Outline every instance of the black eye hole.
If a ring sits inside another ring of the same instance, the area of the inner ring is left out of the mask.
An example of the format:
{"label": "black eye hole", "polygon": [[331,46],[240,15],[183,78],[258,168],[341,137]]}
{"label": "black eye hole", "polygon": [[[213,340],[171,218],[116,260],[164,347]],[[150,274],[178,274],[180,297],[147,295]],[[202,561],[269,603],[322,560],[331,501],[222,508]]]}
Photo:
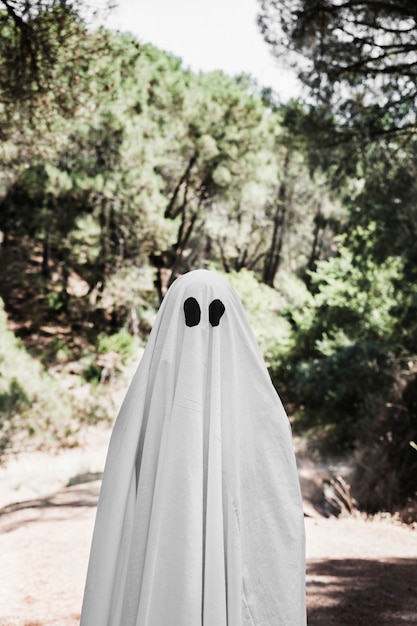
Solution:
{"label": "black eye hole", "polygon": [[214,327],[219,325],[220,320],[223,315],[225,311],[225,307],[221,300],[217,299],[211,302],[209,306],[209,318],[210,324]]}
{"label": "black eye hole", "polygon": [[197,300],[192,297],[190,297],[185,300],[184,305],[185,320],[188,327],[192,327],[197,325],[200,323],[201,315],[201,311],[200,306]]}

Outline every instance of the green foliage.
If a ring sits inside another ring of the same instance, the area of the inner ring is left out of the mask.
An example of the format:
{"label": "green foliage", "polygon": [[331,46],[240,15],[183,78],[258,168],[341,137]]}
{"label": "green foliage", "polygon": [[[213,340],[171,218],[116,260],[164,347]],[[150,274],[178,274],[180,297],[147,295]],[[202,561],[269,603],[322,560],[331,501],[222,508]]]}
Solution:
{"label": "green foliage", "polygon": [[[0,457],[8,448],[23,449],[30,447],[46,447],[60,445],[76,445],[78,432],[82,423],[92,423],[109,418],[109,400],[102,389],[97,393],[89,386],[82,387],[79,376],[70,376],[64,373],[52,375],[45,370],[40,360],[32,357],[22,344],[7,327],[7,319],[2,301],[0,298]],[[42,359],[50,364],[52,357],[57,362],[67,360],[69,355],[68,344],[58,337],[49,345],[48,352],[41,355]],[[121,339],[118,344],[123,343],[125,354],[130,354],[131,348],[127,340]],[[88,379],[95,383],[93,374]]]}
{"label": "green foliage", "polygon": [[[95,339],[95,350],[90,350],[84,354],[82,361],[83,367],[81,374],[83,380],[96,386],[100,384],[109,383],[115,375],[123,370],[123,366],[130,363],[132,359],[137,357],[138,346],[139,344],[137,337],[135,337],[124,328],[121,328],[118,332],[111,334],[105,332],[99,333]],[[96,388],[99,394],[100,389]]]}
{"label": "green foliage", "polygon": [[103,333],[99,333],[97,340],[97,349],[99,354],[107,354],[111,352],[114,352],[120,355],[122,362],[126,362],[134,354],[136,345],[135,344],[135,338],[125,330],[121,329],[117,333],[110,335]]}
{"label": "green foliage", "polygon": [[411,523],[417,521],[413,499],[416,495],[417,473],[417,457],[411,445],[416,436],[417,430],[416,408],[417,404],[417,379],[414,368],[405,372],[401,372],[401,378],[396,379],[396,385],[384,394],[383,388],[369,399],[369,412],[371,418],[363,421],[353,462],[352,484],[354,496],[362,508],[372,513],[383,510],[400,511],[402,520]]}
{"label": "green foliage", "polygon": [[345,451],[353,448],[359,434],[359,425],[364,418],[368,418],[367,400],[374,394],[379,394],[381,389],[390,390],[394,381],[393,365],[385,354],[377,345],[359,342],[354,345],[339,349],[328,356],[297,363],[286,374],[293,392],[303,408],[298,417],[298,426],[314,430],[319,435],[324,432],[325,446],[328,448],[333,447],[333,452],[340,450]]}
{"label": "green foliage", "polygon": [[241,299],[253,330],[268,367],[273,368],[291,348],[291,328],[289,322],[281,315],[287,304],[286,299],[275,290],[259,282],[252,271],[242,270],[242,271],[229,273],[227,277],[238,293]]}
{"label": "green foliage", "polygon": [[[398,86],[386,85],[384,111],[367,106],[362,88],[372,79],[359,76],[353,86],[358,99],[345,104],[333,88],[340,78],[331,76],[320,85],[318,59],[328,60],[328,49],[317,50],[314,25],[320,6],[330,19],[323,43],[335,42],[342,57],[344,48],[325,7],[321,2],[308,14],[301,12],[285,35],[295,50],[313,49],[310,89],[316,96],[322,87],[332,96],[310,106],[296,101],[280,106],[272,93],[260,92],[249,78],[232,79],[219,72],[197,75],[182,67],[180,60],[149,45],[140,46],[131,36],[86,28],[76,6],[28,14],[34,46],[22,50],[21,64],[14,69],[9,62],[16,56],[21,34],[4,11],[0,15],[1,47],[13,52],[0,61],[0,163],[0,250],[2,265],[0,284],[8,309],[24,324],[25,342],[55,374],[49,376],[5,329],[5,318],[0,318],[0,353],[16,364],[0,361],[0,412],[5,446],[19,434],[50,432],[57,440],[82,420],[93,421],[108,413],[107,396],[117,375],[133,357],[139,340],[149,334],[160,299],[176,275],[197,267],[223,268],[240,295],[274,381],[295,415],[295,427],[326,439],[331,450],[361,449],[361,443],[392,469],[400,501],[411,494],[403,485],[415,452],[408,443],[416,440],[414,404],[407,405],[408,428],[398,427],[400,419],[380,407],[394,400],[406,404],[397,394],[417,353],[416,231],[417,140],[386,132],[413,119],[408,107],[385,106]],[[38,68],[32,79],[19,85],[16,76],[32,75],[25,61],[29,49],[37,50]],[[7,101],[12,92],[25,95],[13,107]],[[395,451],[401,450],[404,468],[395,465]],[[307,30],[298,30],[298,18],[303,19]],[[56,378],[72,390],[63,393]],[[275,4],[264,0],[263,11]],[[61,36],[65,36],[68,46],[60,46]],[[54,323],[60,332],[49,332]]]}
{"label": "green foliage", "polygon": [[155,306],[147,287],[144,294],[135,285],[129,297],[124,286],[125,278],[130,284],[136,268],[149,271],[149,259],[170,258],[157,279],[163,282],[163,270],[181,272],[208,259],[228,270],[252,269],[266,284],[273,285],[279,269],[298,268],[301,273],[326,250],[316,242],[331,236],[331,230],[315,229],[316,213],[332,211],[323,190],[316,191],[301,154],[292,144],[289,135],[281,131],[281,114],[264,101],[249,82],[231,79],[219,72],[195,75],[183,69],[179,60],[148,45],[140,48],[133,38],[101,31],[82,38],[82,45],[88,52],[88,89],[68,119],[55,115],[43,139],[48,151],[33,147],[17,167],[13,167],[5,187],[0,227],[7,242],[22,239],[42,248],[41,272],[51,280],[48,307],[60,313],[82,307],[72,304],[74,278],[85,285],[83,307],[109,308],[108,301],[113,302],[112,320],[131,329],[133,314],[151,318],[147,311]]}
{"label": "green foliage", "polygon": [[131,265],[120,269],[117,274],[110,276],[106,284],[106,296],[113,309],[113,318],[118,326],[122,325],[131,334],[135,336],[146,336],[152,327],[156,312],[159,304],[153,281],[153,274],[150,267],[138,267]]}
{"label": "green foliage", "polygon": [[298,424],[316,428],[335,449],[348,445],[356,448],[357,464],[354,479],[355,494],[362,507],[372,512],[404,506],[408,498],[415,497],[416,466],[409,440],[414,441],[417,430],[417,404],[408,404],[398,390],[409,387],[409,369],[415,361],[417,350],[416,246],[417,218],[415,201],[417,172],[415,85],[414,69],[417,56],[417,33],[414,3],[406,1],[395,3],[317,1],[261,0],[259,22],[264,35],[276,54],[296,62],[309,99],[309,104],[290,103],[283,111],[284,127],[304,152],[313,176],[325,172],[327,186],[338,198],[344,210],[333,222],[333,232],[344,233],[335,251],[333,240],[330,246],[334,258],[318,259],[307,268],[306,281],[312,291],[312,301],[304,307],[289,312],[293,325],[294,348],[285,366],[277,369],[298,409]]}
{"label": "green foliage", "polygon": [[[401,260],[397,258],[389,258],[384,263],[378,264],[368,256],[355,258],[354,253],[345,245],[346,237],[340,237],[338,254],[330,259],[317,262],[316,270],[311,276],[311,282],[314,295],[311,306],[304,310],[299,317],[295,316],[295,321],[301,333],[300,339],[308,345],[313,355],[329,355],[340,347],[344,347],[358,339],[368,341],[383,341],[391,336],[394,331],[396,322],[392,312],[397,303],[396,283],[401,277]],[[361,230],[360,235],[366,241],[366,235]],[[368,233],[372,236],[372,228]]]}
{"label": "green foliage", "polygon": [[315,100],[330,105],[346,135],[356,132],[367,138],[391,132],[409,130],[411,135],[415,131],[416,117],[414,98],[415,82],[415,64],[417,56],[417,27],[415,17],[415,3],[411,0],[403,0],[394,3],[376,2],[369,0],[347,1],[342,3],[337,0],[318,0],[313,3],[307,0],[260,0],[260,13],[258,22],[266,40],[276,54],[285,60],[289,59],[298,66],[299,76]]}
{"label": "green foliage", "polygon": [[11,442],[14,427],[13,420],[15,416],[31,408],[31,402],[23,388],[15,378],[11,378],[5,390],[0,393],[0,455]]}
{"label": "green foliage", "polygon": [[65,304],[65,300],[63,297],[62,292],[51,291],[48,295],[47,298],[47,303],[49,308],[53,311],[58,312],[62,310],[64,308]]}
{"label": "green foliage", "polygon": [[287,393],[296,398],[302,408],[298,414],[298,426],[323,429],[328,443],[337,448],[346,449],[354,446],[358,433],[358,424],[368,416],[368,400],[382,389],[390,390],[394,382],[394,356],[390,351],[393,336],[396,331],[396,321],[393,310],[397,303],[395,284],[401,274],[400,259],[388,259],[384,264],[378,265],[370,258],[355,258],[350,250],[344,244],[346,238],[340,238],[340,247],[337,255],[325,261],[318,261],[315,273],[310,274],[313,293],[303,308],[292,309],[290,313],[293,324],[293,348],[283,364],[279,365],[274,376],[284,382]]}
{"label": "green foliage", "polygon": [[[7,328],[7,320],[2,301],[0,301],[0,453],[13,441],[19,441],[25,445],[28,437],[36,437],[38,442],[47,443],[55,438],[59,439],[63,437],[63,432],[71,427],[73,412],[70,399],[60,387],[59,383],[44,371],[39,362],[29,356],[25,349]],[[57,405],[59,410],[57,415]]]}
{"label": "green foliage", "polygon": [[96,385],[101,382],[103,369],[100,365],[95,362],[91,362],[82,370],[82,376],[85,381]]}

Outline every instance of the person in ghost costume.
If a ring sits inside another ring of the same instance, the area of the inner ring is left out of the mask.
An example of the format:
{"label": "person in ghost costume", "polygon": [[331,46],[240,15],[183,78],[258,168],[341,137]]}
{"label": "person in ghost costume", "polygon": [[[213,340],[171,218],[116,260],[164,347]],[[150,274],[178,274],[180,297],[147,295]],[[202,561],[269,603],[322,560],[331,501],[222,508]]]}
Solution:
{"label": "person in ghost costume", "polygon": [[302,626],[306,625],[304,525],[303,511],[289,421],[275,390],[237,294],[225,278],[208,270],[195,270],[180,277],[171,286],[161,306],[144,353],[122,405],[110,441],[95,524],[81,618],[81,626]]}

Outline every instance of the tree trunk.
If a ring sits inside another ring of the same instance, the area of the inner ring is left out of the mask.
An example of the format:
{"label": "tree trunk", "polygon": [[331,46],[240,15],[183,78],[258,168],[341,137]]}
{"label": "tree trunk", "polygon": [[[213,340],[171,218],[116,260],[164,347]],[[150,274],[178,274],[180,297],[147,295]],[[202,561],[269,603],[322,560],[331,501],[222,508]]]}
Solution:
{"label": "tree trunk", "polygon": [[266,256],[263,271],[263,282],[273,288],[275,277],[281,262],[282,252],[288,209],[287,179],[290,160],[290,154],[288,150],[285,158],[282,181],[279,186],[273,221],[273,228],[270,246]]}
{"label": "tree trunk", "polygon": [[322,213],[322,206],[319,202],[314,220],[314,226],[313,241],[311,251],[304,274],[304,281],[309,291],[311,291],[311,278],[310,273],[315,271],[317,262],[320,257],[320,253],[322,248],[323,234],[326,224],[326,220]]}
{"label": "tree trunk", "polygon": [[109,222],[110,220],[109,211],[106,200],[102,198],[99,218],[100,228],[100,248],[101,252],[100,256],[99,275],[96,282],[99,287],[99,293],[102,294],[106,280],[110,248],[109,245]]}
{"label": "tree trunk", "polygon": [[49,233],[46,233],[43,242],[42,263],[42,267],[41,271],[42,275],[46,278],[50,278],[49,259],[50,261],[50,252]]}
{"label": "tree trunk", "polygon": [[177,276],[175,273],[175,269],[177,257],[175,250],[163,251],[161,254],[151,254],[149,257],[150,261],[157,269],[156,277],[154,284],[158,294],[159,301],[161,302],[165,296],[169,287]]}

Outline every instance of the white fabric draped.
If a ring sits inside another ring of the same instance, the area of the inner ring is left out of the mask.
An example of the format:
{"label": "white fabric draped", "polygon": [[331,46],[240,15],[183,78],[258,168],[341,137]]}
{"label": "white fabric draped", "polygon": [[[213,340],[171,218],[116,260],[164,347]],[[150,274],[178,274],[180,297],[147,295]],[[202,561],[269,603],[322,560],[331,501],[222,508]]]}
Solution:
{"label": "white fabric draped", "polygon": [[[270,379],[239,298],[227,280],[213,272],[198,269],[177,279],[163,301],[145,351],[116,420],[109,447],[95,525],[80,626],[305,626],[305,583],[304,524],[300,491],[288,419]],[[183,304],[189,297],[195,299],[202,315],[199,324],[187,327]],[[226,309],[215,327],[209,319],[209,305],[219,299]]]}

